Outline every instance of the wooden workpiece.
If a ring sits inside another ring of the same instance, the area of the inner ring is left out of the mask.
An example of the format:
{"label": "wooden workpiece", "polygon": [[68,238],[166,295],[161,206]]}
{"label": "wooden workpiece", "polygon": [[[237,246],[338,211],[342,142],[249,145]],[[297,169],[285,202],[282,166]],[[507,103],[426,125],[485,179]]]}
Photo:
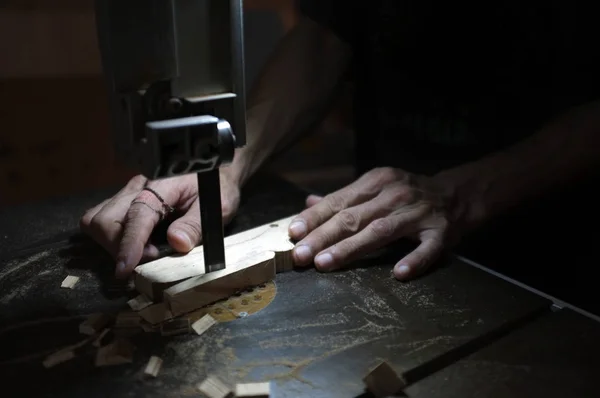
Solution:
{"label": "wooden workpiece", "polygon": [[384,397],[393,395],[398,393],[405,388],[406,384],[405,382],[387,362],[383,361],[369,372],[369,373],[363,380],[369,392],[370,392],[376,397]]}
{"label": "wooden workpiece", "polygon": [[149,360],[145,368],[144,373],[147,377],[148,376],[156,378],[162,366],[163,361],[161,358],[156,356],[152,356]]}
{"label": "wooden workpiece", "polygon": [[270,395],[270,382],[261,382],[259,383],[240,383],[236,385],[235,392],[235,398],[268,398]]}
{"label": "wooden workpiece", "polygon": [[[294,216],[290,216],[225,238],[225,251],[227,268],[238,269],[247,268],[267,261],[272,260],[277,272],[283,272],[291,269],[293,265],[290,253],[293,246],[288,237],[288,227]],[[183,281],[203,275],[205,271],[203,246],[199,246],[187,254],[183,255],[173,255],[140,265],[133,271],[136,290],[155,302],[160,302],[163,298],[163,293],[166,289]]]}
{"label": "wooden workpiece", "polygon": [[61,286],[61,288],[71,289],[75,288],[74,287],[78,282],[80,278],[76,276],[69,275],[62,281]]}
{"label": "wooden workpiece", "polygon": [[210,376],[202,382],[198,384],[197,389],[202,393],[209,398],[225,398],[230,396],[232,392],[230,388],[217,378],[213,376]]}

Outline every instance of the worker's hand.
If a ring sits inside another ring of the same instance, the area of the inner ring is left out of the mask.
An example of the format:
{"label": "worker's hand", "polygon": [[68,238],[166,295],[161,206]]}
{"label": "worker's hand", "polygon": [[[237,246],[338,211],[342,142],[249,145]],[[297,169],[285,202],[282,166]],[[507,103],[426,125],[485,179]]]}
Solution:
{"label": "worker's hand", "polygon": [[295,263],[301,267],[313,263],[320,271],[332,271],[343,267],[350,262],[403,237],[413,238],[420,241],[420,245],[396,264],[393,271],[396,279],[405,280],[417,276],[436,260],[449,243],[455,243],[459,236],[457,223],[451,222],[450,195],[441,194],[441,188],[433,178],[412,175],[401,170],[389,168],[381,168],[370,171],[348,186],[323,198],[312,195],[307,198],[307,208],[292,221],[289,230],[290,237],[299,241],[293,252]]}
{"label": "worker's hand", "polygon": [[[101,245],[116,259],[117,265],[116,271],[117,277],[127,277],[140,262],[158,257],[158,249],[148,242],[151,233],[160,220],[161,201],[149,191],[143,191],[145,200],[139,200],[145,185],[160,195],[166,204],[173,207],[176,213],[182,216],[171,223],[167,231],[167,240],[174,250],[181,253],[187,253],[200,243],[201,237],[197,179],[196,175],[181,176],[149,182],[142,176],[136,176],[116,195],[86,212],[80,222],[81,230],[89,235]],[[229,222],[237,210],[240,198],[239,186],[222,170],[221,175],[221,191],[223,218],[224,223]]]}

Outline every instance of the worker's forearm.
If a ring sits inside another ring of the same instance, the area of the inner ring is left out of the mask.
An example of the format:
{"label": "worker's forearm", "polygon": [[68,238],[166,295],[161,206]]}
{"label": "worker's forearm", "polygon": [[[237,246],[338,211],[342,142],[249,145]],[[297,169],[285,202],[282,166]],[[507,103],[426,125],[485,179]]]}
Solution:
{"label": "worker's forearm", "polygon": [[505,151],[499,152],[484,159],[442,172],[435,177],[444,186],[453,191],[457,204],[456,217],[464,221],[467,228],[476,227],[487,220],[504,212],[517,203],[531,199],[597,168],[600,163],[600,101],[579,107],[564,114],[531,137]]}
{"label": "worker's forearm", "polygon": [[248,98],[247,123],[247,145],[237,151],[233,162],[226,171],[241,185],[276,151],[292,141],[322,119],[330,107],[350,60],[351,50],[347,45],[312,21],[303,20],[283,39],[266,64]]}

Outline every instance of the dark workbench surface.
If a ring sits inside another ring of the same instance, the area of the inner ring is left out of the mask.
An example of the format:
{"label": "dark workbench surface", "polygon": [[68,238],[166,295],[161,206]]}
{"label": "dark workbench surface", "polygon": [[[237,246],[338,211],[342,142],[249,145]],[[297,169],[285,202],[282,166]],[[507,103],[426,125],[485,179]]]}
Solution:
{"label": "dark workbench surface", "polygon": [[[258,313],[231,322],[219,324],[202,337],[186,336],[167,338],[145,333],[133,339],[137,348],[134,364],[95,369],[92,352],[46,371],[40,364],[46,353],[81,340],[76,328],[85,314],[122,310],[131,292],[111,279],[113,262],[89,241],[79,238],[64,240],[74,232],[81,212],[109,194],[104,194],[12,209],[0,213],[4,260],[0,264],[0,380],[3,396],[169,397],[198,396],[193,387],[210,372],[229,382],[273,380],[274,397],[354,397],[363,394],[362,376],[379,360],[386,359],[404,373],[411,385],[405,392],[408,397],[598,397],[595,376],[600,370],[599,345],[600,329],[596,323],[566,310],[552,312],[548,301],[457,260],[447,260],[427,276],[409,283],[399,283],[390,276],[390,268],[403,250],[400,245],[383,256],[363,261],[353,270],[325,275],[311,270],[277,275],[277,295],[270,305]],[[305,193],[279,180],[262,177],[247,188],[240,213],[227,233],[233,233],[293,214],[303,207]],[[150,355],[160,355],[165,362],[157,380],[145,380],[140,375]],[[82,277],[74,290],[59,289],[60,283],[68,273]],[[42,247],[26,247],[41,239]]]}

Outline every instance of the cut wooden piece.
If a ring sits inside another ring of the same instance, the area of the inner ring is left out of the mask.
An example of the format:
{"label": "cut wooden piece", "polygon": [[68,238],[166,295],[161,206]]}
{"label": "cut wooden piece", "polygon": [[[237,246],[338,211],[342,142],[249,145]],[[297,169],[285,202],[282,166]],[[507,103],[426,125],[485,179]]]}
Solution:
{"label": "cut wooden piece", "polygon": [[80,279],[79,277],[70,275],[63,280],[61,284],[61,288],[73,289]]}
{"label": "cut wooden piece", "polygon": [[[288,227],[294,216],[283,219],[248,230],[225,238],[226,263],[228,268],[244,264],[248,265],[247,257],[254,257],[257,253],[272,252],[282,252],[275,256],[276,268],[279,273],[290,269],[294,266],[288,253],[293,247],[288,235]],[[136,289],[157,303],[162,300],[162,292],[169,287],[188,279],[205,273],[203,247],[199,246],[185,255],[175,255],[166,257],[138,266],[134,272],[134,277]]]}
{"label": "cut wooden piece", "polygon": [[136,297],[132,299],[127,302],[130,307],[133,311],[139,311],[153,304],[153,303],[149,298],[142,294],[141,294]]}
{"label": "cut wooden piece", "polygon": [[164,293],[165,301],[174,316],[181,315],[230,296],[245,288],[259,285],[271,281],[275,276],[274,252],[264,252],[258,255],[246,257],[246,263],[236,266],[230,265],[225,269],[189,279],[168,289]]}
{"label": "cut wooden piece", "polygon": [[145,375],[150,376],[156,378],[161,368],[163,363],[162,359],[156,356],[152,356],[149,360],[145,368],[144,373]]}
{"label": "cut wooden piece", "polygon": [[235,392],[235,398],[268,398],[270,395],[270,382],[261,382],[259,383],[240,383],[236,385]]}
{"label": "cut wooden piece", "polygon": [[79,325],[79,333],[92,336],[103,330],[111,321],[111,316],[106,314],[99,313],[90,315],[84,322]]}
{"label": "cut wooden piece", "polygon": [[190,326],[190,320],[186,318],[179,318],[164,322],[160,325],[161,335],[164,336],[171,336],[185,334],[189,334],[191,329]]}
{"label": "cut wooden piece", "polygon": [[368,390],[376,397],[384,397],[396,394],[406,387],[406,383],[387,362],[383,361],[372,370],[369,373],[363,380]]}
{"label": "cut wooden piece", "polygon": [[232,392],[230,388],[224,384],[221,380],[213,376],[210,376],[202,382],[198,384],[197,389],[209,398],[224,398],[229,397]]}
{"label": "cut wooden piece", "polygon": [[195,331],[197,335],[201,335],[206,332],[209,328],[216,324],[217,322],[210,314],[206,314],[191,325],[191,328]]}
{"label": "cut wooden piece", "polygon": [[119,365],[133,362],[133,347],[130,342],[122,339],[118,339],[113,342],[103,347],[99,348],[96,354],[95,363],[95,367]]}
{"label": "cut wooden piece", "polygon": [[167,307],[165,303],[157,303],[145,308],[137,313],[144,319],[144,320],[153,325],[160,323],[173,318],[173,314],[171,312]]}

